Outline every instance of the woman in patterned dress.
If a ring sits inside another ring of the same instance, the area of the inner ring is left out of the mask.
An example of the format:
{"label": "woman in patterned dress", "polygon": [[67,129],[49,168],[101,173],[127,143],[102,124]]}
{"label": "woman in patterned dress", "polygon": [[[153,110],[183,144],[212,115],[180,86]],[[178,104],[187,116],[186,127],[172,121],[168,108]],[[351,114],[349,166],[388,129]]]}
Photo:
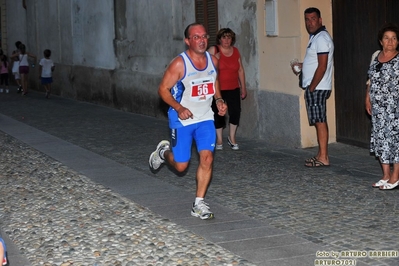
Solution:
{"label": "woman in patterned dress", "polygon": [[[370,151],[379,159],[383,173],[383,178],[373,185],[373,187],[378,187],[383,190],[389,190],[394,188],[399,185],[399,67],[398,44],[399,28],[394,24],[387,24],[378,32],[378,37],[382,50],[371,63],[369,68],[368,75],[370,81],[367,87],[366,99],[365,103],[367,112],[371,115],[372,127],[370,145]],[[391,173],[390,164],[394,165]]]}

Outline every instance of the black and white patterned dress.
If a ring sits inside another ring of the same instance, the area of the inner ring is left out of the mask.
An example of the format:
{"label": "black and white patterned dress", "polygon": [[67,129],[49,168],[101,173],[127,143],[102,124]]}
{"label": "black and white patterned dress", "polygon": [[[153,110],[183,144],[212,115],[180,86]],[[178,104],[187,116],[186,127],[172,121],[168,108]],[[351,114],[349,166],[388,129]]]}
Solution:
{"label": "black and white patterned dress", "polygon": [[378,157],[383,164],[395,163],[399,163],[399,55],[397,55],[389,61],[384,63],[380,63],[377,56],[370,66],[368,73],[371,82],[370,87],[370,97],[372,113],[372,125],[370,145],[370,151]]}

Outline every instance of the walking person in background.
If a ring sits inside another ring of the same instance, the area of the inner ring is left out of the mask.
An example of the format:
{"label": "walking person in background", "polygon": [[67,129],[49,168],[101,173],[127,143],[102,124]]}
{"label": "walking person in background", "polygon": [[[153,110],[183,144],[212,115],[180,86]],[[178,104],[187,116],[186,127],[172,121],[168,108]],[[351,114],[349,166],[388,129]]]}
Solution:
{"label": "walking person in background", "polygon": [[[383,190],[389,190],[399,186],[399,92],[399,83],[398,85],[399,75],[398,71],[399,67],[398,43],[399,29],[397,25],[389,23],[383,26],[378,33],[378,39],[382,49],[371,63],[368,72],[369,81],[367,85],[365,104],[366,111],[371,115],[372,128],[371,132],[370,151],[379,159],[383,173],[383,178],[371,186],[378,187]],[[393,170],[391,173],[390,164],[393,164]]]}
{"label": "walking person in background", "polygon": [[8,93],[9,91],[9,87],[8,89],[9,83],[9,63],[6,55],[4,54],[3,53],[0,57],[1,61],[0,78],[0,86],[1,84],[0,92],[3,92],[3,83],[5,87],[5,92]]}
{"label": "walking person in background", "polygon": [[21,77],[22,93],[23,96],[27,94],[28,92],[29,64],[28,57],[34,58],[34,63],[31,65],[34,66],[37,58],[36,56],[27,52],[26,51],[26,46],[22,43],[19,47],[19,52],[11,56],[14,58],[18,58],[19,60],[19,72]]}
{"label": "walking person in background", "polygon": [[[306,30],[310,35],[305,56],[303,63],[298,63],[299,68],[302,69],[302,87],[305,91],[304,95],[305,99],[309,123],[311,125],[315,125],[319,150],[316,156],[305,160],[305,166],[310,167],[321,167],[330,165],[328,153],[328,142],[329,136],[327,120],[326,101],[330,97],[332,86],[332,79],[333,59],[334,45],[331,37],[323,25],[320,10],[314,7],[309,7],[304,12]],[[295,69],[296,64],[292,64],[292,70],[297,76],[298,72]]]}
{"label": "walking person in background", "polygon": [[158,92],[163,101],[170,106],[168,113],[169,125],[171,132],[171,143],[166,140],[161,141],[154,152],[150,155],[149,162],[151,170],[157,170],[165,161],[179,172],[184,172],[189,165],[193,140],[195,141],[199,157],[199,164],[196,175],[196,197],[191,210],[191,215],[203,219],[211,219],[215,216],[210,210],[209,205],[203,201],[212,177],[213,155],[215,145],[216,135],[214,123],[214,116],[211,106],[213,97],[215,98],[219,115],[225,115],[227,107],[220,93],[217,73],[218,59],[207,52],[208,40],[209,36],[202,24],[194,23],[187,26],[184,32],[185,40],[188,49],[172,60],[165,72],[159,88]]}
{"label": "walking person in background", "polygon": [[[240,119],[241,109],[241,100],[246,98],[247,94],[245,79],[245,72],[241,61],[241,57],[238,49],[234,46],[236,39],[236,34],[229,28],[221,28],[217,34],[217,45],[213,46],[208,49],[208,52],[216,56],[219,60],[219,79],[221,94],[223,98],[228,106],[229,126],[229,135],[227,139],[229,146],[234,150],[239,150],[239,146],[236,141],[236,134]],[[215,126],[217,135],[216,150],[223,150],[223,130],[226,126],[226,117],[218,115],[215,101],[213,101],[212,107],[214,111]]]}
{"label": "walking person in background", "polygon": [[[12,56],[10,57],[14,59],[13,60],[12,72],[14,76],[14,78],[18,86],[17,91],[17,93],[20,93],[22,91],[22,87],[20,79],[19,68],[19,58],[17,57],[12,57]],[[19,52],[19,47],[22,43],[19,41],[18,40],[15,44],[16,48],[17,49],[13,51],[12,55],[20,53]]]}
{"label": "walking person in background", "polygon": [[41,79],[41,83],[43,86],[46,92],[45,97],[48,98],[50,97],[51,89],[51,85],[53,81],[52,76],[52,72],[54,71],[55,67],[53,61],[50,59],[51,55],[51,50],[47,49],[43,52],[44,56],[45,57],[41,59],[39,63],[39,78]]}

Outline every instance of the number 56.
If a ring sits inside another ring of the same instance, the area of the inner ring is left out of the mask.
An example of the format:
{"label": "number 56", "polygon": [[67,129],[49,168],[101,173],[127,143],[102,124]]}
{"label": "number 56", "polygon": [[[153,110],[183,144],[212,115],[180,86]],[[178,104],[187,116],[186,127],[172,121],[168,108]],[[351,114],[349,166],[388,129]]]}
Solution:
{"label": "number 56", "polygon": [[207,95],[208,93],[208,85],[206,84],[201,84],[203,85],[199,85],[198,88],[198,95]]}

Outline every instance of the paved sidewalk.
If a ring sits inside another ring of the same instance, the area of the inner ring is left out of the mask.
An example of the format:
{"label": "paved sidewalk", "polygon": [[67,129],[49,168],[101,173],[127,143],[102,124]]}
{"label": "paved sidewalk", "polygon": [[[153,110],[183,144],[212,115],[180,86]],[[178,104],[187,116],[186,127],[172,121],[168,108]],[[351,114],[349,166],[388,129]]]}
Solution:
{"label": "paved sidewalk", "polygon": [[[315,265],[317,251],[335,252],[381,250],[399,251],[399,244],[396,226],[399,221],[399,190],[381,191],[372,188],[371,184],[380,178],[381,172],[378,162],[365,149],[337,143],[330,145],[331,167],[312,169],[303,166],[304,159],[315,155],[316,149],[293,149],[274,145],[266,141],[237,138],[241,149],[235,152],[227,148],[227,142],[224,150],[215,152],[213,181],[206,197],[216,218],[210,221],[203,221],[190,216],[190,207],[195,195],[195,172],[198,161],[195,155],[186,174],[178,176],[165,166],[157,173],[150,173],[148,166],[148,157],[160,140],[168,137],[167,121],[120,111],[109,108],[54,96],[50,99],[45,99],[44,94],[33,92],[22,98],[13,88],[11,94],[0,94],[0,130],[12,136],[80,173],[154,212],[257,265]],[[356,259],[351,252],[349,259],[356,260],[357,265],[399,265],[399,258],[374,258],[367,256]],[[8,240],[15,261],[24,256],[14,251],[19,249]]]}

